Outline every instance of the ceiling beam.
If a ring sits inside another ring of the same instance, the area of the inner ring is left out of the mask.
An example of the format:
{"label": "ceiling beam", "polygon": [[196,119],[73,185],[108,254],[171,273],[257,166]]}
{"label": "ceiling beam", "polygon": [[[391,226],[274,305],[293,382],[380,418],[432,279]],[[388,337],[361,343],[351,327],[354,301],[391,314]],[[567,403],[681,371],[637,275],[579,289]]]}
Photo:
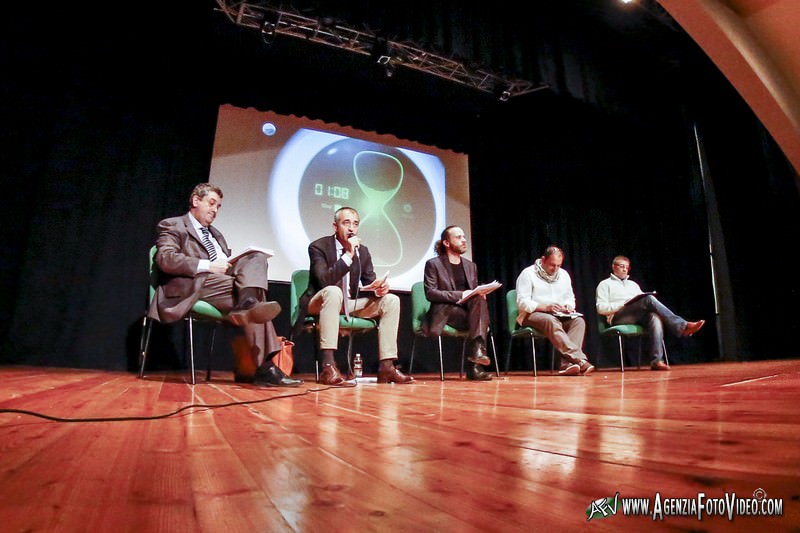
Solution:
{"label": "ceiling beam", "polygon": [[391,77],[395,68],[409,68],[497,96],[501,101],[547,88],[547,84],[507,77],[483,68],[472,67],[463,62],[435,54],[412,43],[393,41],[369,31],[351,28],[325,18],[315,19],[291,12],[273,8],[257,0],[217,0],[219,8],[234,24],[261,32],[265,43],[270,44],[279,35],[286,35],[368,56],[374,56],[375,62],[383,66],[386,77]]}

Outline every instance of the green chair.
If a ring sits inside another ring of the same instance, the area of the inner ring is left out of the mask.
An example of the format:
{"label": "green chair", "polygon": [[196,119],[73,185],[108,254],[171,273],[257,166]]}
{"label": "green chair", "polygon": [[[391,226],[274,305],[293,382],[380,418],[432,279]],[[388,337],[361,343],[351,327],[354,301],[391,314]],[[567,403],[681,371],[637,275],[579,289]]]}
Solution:
{"label": "green chair", "polygon": [[[340,314],[339,329],[340,336],[348,336],[347,357],[348,369],[352,374],[352,347],[354,335],[368,332],[378,328],[377,320],[351,316],[351,317]],[[290,294],[291,322],[293,328],[299,315],[299,303],[301,295],[307,291],[309,283],[309,270],[295,270],[291,275]],[[315,333],[314,349],[315,353],[315,371],[317,383],[319,380],[319,358],[318,354],[319,344],[319,317],[315,315],[307,315],[304,321],[303,330]]]}
{"label": "green chair", "polygon": [[[625,324],[612,326],[608,324],[605,316],[598,314],[598,328],[601,335],[606,337],[613,336],[617,337],[619,350],[621,372],[625,372],[624,363],[624,351],[623,338],[630,337],[639,337],[639,347],[637,359],[637,368],[641,368],[642,337],[645,335],[644,327],[636,324]],[[669,364],[668,357],[665,345],[662,341],[666,363]]]}
{"label": "green chair", "polygon": [[[212,305],[202,300],[198,300],[184,319],[187,323],[188,347],[191,376],[191,384],[196,385],[194,355],[193,328],[194,323],[198,321],[210,322],[214,324],[209,352],[206,380],[209,381],[211,377],[211,356],[213,349],[217,325],[226,321],[227,316]],[[139,378],[144,378],[145,365],[152,326],[152,321],[145,312],[142,327],[142,333],[140,339],[139,368]],[[152,246],[149,253],[149,291],[148,304],[153,300],[157,286],[157,270],[154,258],[158,247]]]}
{"label": "green chair", "polygon": [[[516,289],[507,290],[506,297],[506,309],[508,325],[510,336],[507,351],[505,366],[505,373],[509,372],[510,358],[514,339],[529,337],[531,345],[531,353],[533,365],[533,375],[537,376],[535,341],[538,339],[547,339],[546,335],[542,332],[530,326],[521,326],[517,321],[519,310],[516,299],[517,293]],[[555,372],[555,349],[552,347],[551,360],[551,370]]]}
{"label": "green chair", "polygon": [[[426,336],[423,330],[423,324],[427,313],[430,307],[430,302],[425,295],[423,282],[417,282],[412,285],[411,293],[412,311],[412,329],[414,334],[409,369],[409,375],[413,368],[413,363],[417,338]],[[461,366],[459,377],[463,377],[464,369],[466,343],[468,335],[468,331],[457,330],[451,326],[445,325],[442,335],[437,337],[439,355],[440,379],[444,381],[443,357],[442,342],[442,336],[462,338]],[[492,334],[490,331],[489,335],[492,352],[495,356],[495,366],[496,374],[499,378],[499,370],[496,358],[496,351]]]}

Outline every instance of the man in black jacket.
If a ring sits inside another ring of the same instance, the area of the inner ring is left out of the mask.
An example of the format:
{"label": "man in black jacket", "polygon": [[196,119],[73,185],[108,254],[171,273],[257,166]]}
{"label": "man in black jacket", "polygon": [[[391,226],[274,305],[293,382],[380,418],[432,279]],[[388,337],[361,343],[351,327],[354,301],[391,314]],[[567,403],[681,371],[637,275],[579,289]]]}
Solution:
{"label": "man in black jacket", "polygon": [[431,303],[423,328],[427,335],[440,335],[446,324],[460,330],[469,329],[470,348],[467,357],[470,363],[467,367],[467,378],[473,380],[491,380],[491,375],[482,368],[491,363],[486,353],[486,341],[489,324],[489,314],[485,294],[474,295],[461,304],[456,303],[466,297],[478,286],[477,266],[471,261],[461,256],[467,251],[467,241],[463,229],[457,226],[447,226],[435,246],[437,257],[427,260],[424,271],[424,285],[426,297]]}
{"label": "man in black jacket", "polygon": [[393,365],[398,356],[397,335],[400,312],[400,302],[398,296],[390,293],[387,280],[377,280],[369,250],[362,245],[357,235],[360,221],[358,212],[353,207],[342,207],[335,212],[333,224],[334,234],[313,241],[308,248],[310,260],[309,287],[299,300],[300,310],[295,327],[302,324],[308,314],[319,315],[320,329],[320,347],[322,355],[323,370],[320,374],[320,382],[329,385],[346,385],[346,381],[338,369],[334,358],[338,343],[340,313],[365,318],[379,317],[380,325],[378,332],[380,365],[377,379],[378,383],[411,383],[415,379],[404,374]]}

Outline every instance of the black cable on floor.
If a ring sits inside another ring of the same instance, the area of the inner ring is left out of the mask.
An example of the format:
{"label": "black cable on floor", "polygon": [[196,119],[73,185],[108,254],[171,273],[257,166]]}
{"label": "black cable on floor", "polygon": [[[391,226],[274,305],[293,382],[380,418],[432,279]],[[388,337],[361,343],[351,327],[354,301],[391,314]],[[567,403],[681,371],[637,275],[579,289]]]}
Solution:
{"label": "black cable on floor", "polygon": [[65,418],[52,416],[37,412],[19,409],[5,408],[0,408],[0,413],[13,413],[31,416],[57,422],[69,423],[74,422],[108,422],[153,420],[169,418],[177,414],[190,409],[212,409],[243,405],[253,405],[279,399],[303,396],[311,392],[320,392],[338,387],[327,387],[319,389],[308,389],[303,392],[292,394],[287,394],[256,400],[239,401],[220,404],[192,404],[181,407],[171,412],[159,415],[143,416],[117,417],[75,418]]}

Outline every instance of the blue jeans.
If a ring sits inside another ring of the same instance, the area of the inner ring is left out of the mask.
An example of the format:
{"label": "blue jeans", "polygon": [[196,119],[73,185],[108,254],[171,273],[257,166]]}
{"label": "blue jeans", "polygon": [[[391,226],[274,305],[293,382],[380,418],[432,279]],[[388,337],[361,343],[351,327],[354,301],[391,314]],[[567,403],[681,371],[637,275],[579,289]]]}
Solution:
{"label": "blue jeans", "polygon": [[649,353],[652,362],[663,361],[664,353],[663,349],[664,329],[668,330],[673,336],[681,336],[686,327],[687,321],[674,313],[664,305],[654,295],[648,295],[624,307],[614,314],[611,325],[636,324],[645,328],[649,336]]}

